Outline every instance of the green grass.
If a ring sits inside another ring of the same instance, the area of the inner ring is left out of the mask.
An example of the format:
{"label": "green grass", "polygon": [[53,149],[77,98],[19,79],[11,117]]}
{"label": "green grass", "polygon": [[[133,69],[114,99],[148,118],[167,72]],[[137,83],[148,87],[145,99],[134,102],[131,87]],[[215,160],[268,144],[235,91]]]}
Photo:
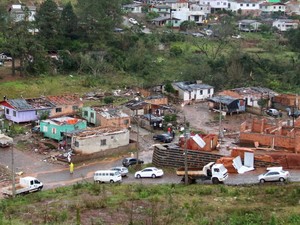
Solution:
{"label": "green grass", "polygon": [[102,185],[84,182],[72,186],[59,188],[10,199],[0,200],[0,218],[1,224],[8,224],[10,219],[13,218],[13,224],[80,224],[92,224],[91,221],[102,221],[98,224],[181,224],[228,224],[232,225],[239,224],[259,225],[268,224],[297,225],[300,221],[300,188],[299,183],[280,185],[272,184],[238,187],[219,185],[192,185],[186,186],[179,184],[151,185],[135,184],[128,184]]}

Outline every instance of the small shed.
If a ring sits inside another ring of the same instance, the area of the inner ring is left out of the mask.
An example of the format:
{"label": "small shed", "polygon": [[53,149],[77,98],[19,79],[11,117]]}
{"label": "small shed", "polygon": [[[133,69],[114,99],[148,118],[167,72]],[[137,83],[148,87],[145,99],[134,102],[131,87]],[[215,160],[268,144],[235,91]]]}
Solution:
{"label": "small shed", "polygon": [[234,98],[229,96],[215,96],[213,97],[208,99],[209,103],[209,109],[212,110],[220,110],[225,112],[229,114],[243,112],[245,112],[245,103],[243,99]]}

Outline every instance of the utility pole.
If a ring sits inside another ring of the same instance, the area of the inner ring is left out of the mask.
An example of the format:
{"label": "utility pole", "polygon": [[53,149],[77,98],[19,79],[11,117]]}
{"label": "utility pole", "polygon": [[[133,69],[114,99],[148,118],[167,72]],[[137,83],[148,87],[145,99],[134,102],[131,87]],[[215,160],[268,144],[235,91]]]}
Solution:
{"label": "utility pole", "polygon": [[219,135],[220,143],[221,145],[223,133],[222,130],[222,111],[221,102],[220,100],[219,107]]}
{"label": "utility pole", "polygon": [[184,149],[185,147],[184,152],[184,158],[185,174],[185,185],[188,185],[188,169],[187,154],[188,150],[187,152],[187,139],[186,124],[186,118],[184,114],[184,136],[185,144]]}
{"label": "utility pole", "polygon": [[16,192],[15,188],[16,190],[15,185],[15,176],[14,161],[14,146],[13,144],[11,145],[12,149],[11,153],[13,154],[11,154],[12,160],[12,189],[13,199],[15,196],[15,190]]}
{"label": "utility pole", "polygon": [[[184,121],[184,165],[185,173],[184,177],[185,185],[188,185],[188,161],[187,152],[188,154],[187,147],[187,133],[186,131],[187,127],[186,123],[186,119],[185,114],[183,109]],[[181,107],[182,105],[182,109],[184,108],[184,104],[182,102]]]}
{"label": "utility pole", "polygon": [[137,146],[136,144],[137,150],[137,155],[136,153],[137,157],[137,164],[138,166],[139,154],[139,117],[137,117]]}

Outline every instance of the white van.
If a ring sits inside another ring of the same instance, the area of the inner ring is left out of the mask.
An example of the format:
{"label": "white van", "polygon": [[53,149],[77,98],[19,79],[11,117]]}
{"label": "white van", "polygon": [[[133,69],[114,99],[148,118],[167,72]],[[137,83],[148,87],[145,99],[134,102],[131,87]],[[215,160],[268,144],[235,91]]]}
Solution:
{"label": "white van", "polygon": [[120,173],[120,172],[112,170],[99,170],[94,173],[94,182],[102,183],[109,182],[109,183],[120,182],[122,181],[122,177]]}

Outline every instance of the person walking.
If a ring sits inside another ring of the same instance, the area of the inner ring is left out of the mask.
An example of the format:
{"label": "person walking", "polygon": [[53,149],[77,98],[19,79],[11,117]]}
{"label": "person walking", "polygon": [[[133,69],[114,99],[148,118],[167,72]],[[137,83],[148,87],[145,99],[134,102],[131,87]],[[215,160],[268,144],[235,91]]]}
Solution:
{"label": "person walking", "polygon": [[72,175],[74,171],[74,165],[71,161],[69,165],[70,169],[70,174]]}

